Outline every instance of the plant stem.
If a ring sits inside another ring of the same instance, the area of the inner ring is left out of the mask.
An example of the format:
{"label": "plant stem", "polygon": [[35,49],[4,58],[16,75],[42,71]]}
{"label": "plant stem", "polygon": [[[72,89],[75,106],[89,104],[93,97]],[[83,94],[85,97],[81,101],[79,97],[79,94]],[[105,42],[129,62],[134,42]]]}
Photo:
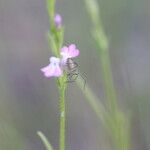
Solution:
{"label": "plant stem", "polygon": [[108,49],[108,42],[105,34],[103,29],[100,17],[100,13],[98,5],[97,0],[85,0],[86,5],[93,24],[93,32],[92,32],[96,45],[97,43],[98,53],[99,53],[102,70],[102,75],[104,83],[105,94],[107,102],[107,110],[108,110],[105,120],[108,124],[108,130],[110,131],[112,138],[113,143],[114,141],[114,148],[117,150],[129,150],[129,130],[126,126],[128,123],[128,119],[126,119],[126,116],[121,112],[120,111],[117,105],[117,100],[116,93],[113,81],[111,68],[110,65],[110,61]]}
{"label": "plant stem", "polygon": [[83,86],[82,81],[80,78],[77,80],[77,84],[80,89],[86,98],[88,102],[89,103],[93,110],[101,121],[104,121],[104,115],[105,109],[103,105],[98,98],[99,97],[96,97],[90,88],[86,83],[86,86],[84,90]]}
{"label": "plant stem", "polygon": [[39,137],[40,137],[42,141],[45,146],[46,150],[53,150],[53,147],[52,146],[44,134],[40,131],[37,132],[37,133]]}
{"label": "plant stem", "polygon": [[[49,21],[50,25],[48,34],[47,34],[49,45],[52,51],[56,57],[60,57],[60,49],[62,46],[63,41],[64,37],[63,33],[64,31],[63,27],[57,28],[57,26],[55,26],[54,18],[55,12],[55,1],[57,0],[46,0],[48,14],[49,16]],[[66,79],[66,75],[64,74],[63,76],[56,79],[57,80],[57,84],[59,92],[59,113],[60,111],[59,118],[60,125],[59,130],[59,150],[65,150],[65,96],[66,82],[65,84]]]}
{"label": "plant stem", "polygon": [[59,90],[59,103],[60,115],[59,113],[60,117],[60,124],[59,139],[59,150],[65,150],[65,83],[64,83],[60,85]]}
{"label": "plant stem", "polygon": [[114,86],[112,78],[112,73],[110,67],[110,62],[109,57],[108,50],[104,50],[106,51],[102,51],[100,55],[101,64],[102,70],[102,74],[104,85],[106,98],[108,103],[108,109],[110,112],[111,113],[115,113],[115,112],[117,108],[116,96],[116,92]]}
{"label": "plant stem", "polygon": [[85,0],[87,8],[91,17],[91,18],[93,25],[93,29],[92,34],[96,43],[97,48],[99,55],[101,63],[102,71],[102,75],[104,83],[105,93],[108,104],[109,111],[112,112],[116,109],[116,93],[113,82],[111,69],[110,66],[110,62],[108,48],[109,47],[108,44],[107,38],[105,34],[103,29],[101,20],[100,15],[100,13],[97,1],[95,0]]}

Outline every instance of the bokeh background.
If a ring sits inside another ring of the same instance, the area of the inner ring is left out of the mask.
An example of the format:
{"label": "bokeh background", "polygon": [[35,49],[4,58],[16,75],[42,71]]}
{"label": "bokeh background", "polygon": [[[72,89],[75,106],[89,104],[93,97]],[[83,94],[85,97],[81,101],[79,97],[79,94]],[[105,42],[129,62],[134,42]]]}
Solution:
{"label": "bokeh background", "polygon": [[[44,150],[44,147],[36,133],[39,129],[48,137],[55,149],[58,149],[58,130],[59,126],[58,117],[58,94],[54,79],[46,79],[40,71],[40,68],[48,64],[48,59],[52,54],[49,49],[47,40],[45,35],[48,30],[48,18],[45,4],[45,0],[0,0],[0,150]],[[122,110],[126,113],[131,114],[131,132],[132,150],[150,150],[150,144],[150,77],[150,0],[99,0],[104,28],[109,41],[110,49],[111,65],[112,69],[118,96],[118,102]],[[93,40],[90,33],[91,27],[90,19],[86,11],[85,5],[83,0],[57,0],[56,9],[58,13],[62,14],[65,27],[65,40],[64,44],[76,43],[81,52],[80,57],[76,59],[80,66],[80,70],[86,74],[88,83],[98,97],[105,103],[104,96],[99,59]],[[111,150],[112,148],[110,137],[86,101],[80,90],[78,89],[77,85],[73,83],[68,85],[66,97],[67,120],[66,123],[66,144],[67,150]]]}

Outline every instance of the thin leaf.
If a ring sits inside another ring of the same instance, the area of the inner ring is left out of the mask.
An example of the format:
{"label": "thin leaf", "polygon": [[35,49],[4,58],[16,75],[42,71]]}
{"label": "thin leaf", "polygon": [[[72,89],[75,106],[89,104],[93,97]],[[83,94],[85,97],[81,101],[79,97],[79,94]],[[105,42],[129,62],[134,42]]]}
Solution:
{"label": "thin leaf", "polygon": [[51,144],[49,142],[45,135],[40,131],[37,132],[37,133],[40,138],[45,146],[46,148],[46,150],[53,150],[53,148]]}

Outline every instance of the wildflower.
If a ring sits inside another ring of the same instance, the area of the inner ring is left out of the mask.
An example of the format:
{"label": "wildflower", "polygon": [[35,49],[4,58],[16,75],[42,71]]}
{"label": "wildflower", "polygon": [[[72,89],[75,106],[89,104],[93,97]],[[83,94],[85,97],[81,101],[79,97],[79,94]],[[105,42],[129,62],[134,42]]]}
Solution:
{"label": "wildflower", "polygon": [[[65,70],[67,66],[67,68],[71,68],[71,70],[66,69],[71,72],[72,70],[72,69],[76,71],[77,69],[77,65],[78,67],[77,63],[74,62],[71,58],[77,57],[79,54],[79,50],[77,49],[75,44],[70,44],[72,45],[62,47],[60,53],[62,57],[61,58],[51,57],[50,58],[50,64],[47,66],[41,69],[41,70],[44,74],[46,77],[50,77],[55,76],[53,77],[58,77],[62,75],[64,70]],[[66,65],[67,63],[67,61],[69,61],[68,65]]]}
{"label": "wildflower", "polygon": [[62,19],[61,15],[57,14],[54,16],[54,21],[56,26],[59,27],[61,27],[62,23]]}
{"label": "wildflower", "polygon": [[60,55],[61,53],[62,58],[61,62],[63,63],[61,64],[65,64],[68,58],[73,58],[78,56],[79,54],[79,50],[77,49],[75,44],[72,44],[67,47],[67,46],[62,47],[61,50]]}
{"label": "wildflower", "polygon": [[61,76],[63,72],[62,71],[60,67],[60,59],[55,57],[51,57],[50,60],[50,64],[47,66],[41,69],[41,70],[44,74],[46,77],[50,77],[54,76],[57,77]]}

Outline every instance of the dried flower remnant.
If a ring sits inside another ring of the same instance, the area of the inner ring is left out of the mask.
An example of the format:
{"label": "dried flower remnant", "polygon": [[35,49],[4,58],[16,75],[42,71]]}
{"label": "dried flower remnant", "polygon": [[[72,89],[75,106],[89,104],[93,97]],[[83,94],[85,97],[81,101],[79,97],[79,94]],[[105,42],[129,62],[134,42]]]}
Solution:
{"label": "dried flower remnant", "polygon": [[45,77],[53,77],[51,76],[57,77],[61,76],[63,73],[60,67],[60,59],[55,57],[51,57],[50,60],[50,64],[47,66],[41,69],[41,70],[44,74]]}
{"label": "dried flower remnant", "polygon": [[62,23],[62,18],[60,14],[56,14],[54,17],[54,21],[56,26],[59,27],[61,27]]}

